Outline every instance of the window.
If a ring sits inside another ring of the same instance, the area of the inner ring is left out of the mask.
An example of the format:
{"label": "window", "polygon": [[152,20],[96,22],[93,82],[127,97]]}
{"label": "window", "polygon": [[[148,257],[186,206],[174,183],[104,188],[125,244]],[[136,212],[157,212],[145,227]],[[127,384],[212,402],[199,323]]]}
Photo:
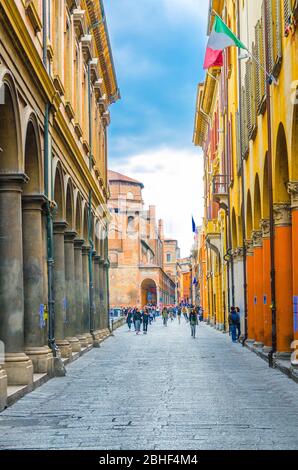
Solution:
{"label": "window", "polygon": [[167,253],[166,258],[168,263],[171,262],[171,254],[169,253]]}

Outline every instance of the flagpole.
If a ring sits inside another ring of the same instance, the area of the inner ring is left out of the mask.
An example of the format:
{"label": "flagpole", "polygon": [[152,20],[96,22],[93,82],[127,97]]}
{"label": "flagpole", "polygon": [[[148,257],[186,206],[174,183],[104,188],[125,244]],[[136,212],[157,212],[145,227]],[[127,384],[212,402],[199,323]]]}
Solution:
{"label": "flagpole", "polygon": [[[266,69],[252,53],[245,45],[245,49],[249,55],[264,72],[268,78],[269,80],[269,84],[273,83],[275,84],[277,83],[275,77],[271,74],[268,73]],[[213,9],[212,8],[211,15],[216,16],[222,21],[223,21],[219,14]]]}

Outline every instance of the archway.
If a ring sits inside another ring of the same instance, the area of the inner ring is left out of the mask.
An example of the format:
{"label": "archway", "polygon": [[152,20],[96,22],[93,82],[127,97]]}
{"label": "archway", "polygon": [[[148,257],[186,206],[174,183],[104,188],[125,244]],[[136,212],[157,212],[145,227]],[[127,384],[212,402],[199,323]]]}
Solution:
{"label": "archway", "polygon": [[56,205],[56,209],[54,215],[54,220],[57,221],[65,221],[65,211],[64,196],[63,175],[62,169],[59,163],[58,162],[56,169],[54,183],[54,198]]}
{"label": "archway", "polygon": [[265,160],[264,164],[263,181],[263,209],[262,211],[263,215],[263,219],[269,219],[270,214],[269,201],[269,193],[268,172],[268,153],[266,152]]}
{"label": "archway", "polygon": [[247,223],[246,224],[246,237],[247,239],[251,239],[253,226],[252,211],[252,207],[250,190],[248,190],[247,196],[247,200],[246,219]]}
{"label": "archway", "polygon": [[76,199],[75,210],[75,214],[74,218],[75,222],[75,231],[77,232],[77,236],[80,238],[82,235],[82,202],[81,197],[79,193],[77,193]]}
{"label": "archway", "polygon": [[16,93],[13,86],[8,82],[4,82],[1,86],[5,88],[0,92],[3,94],[4,102],[1,106],[0,119],[0,145],[1,149],[0,168],[0,173],[16,173],[19,171],[20,165],[21,145],[19,135],[20,137],[20,127],[19,114],[17,106],[17,102]]}
{"label": "archway", "polygon": [[254,193],[254,197],[253,218],[253,228],[258,231],[260,230],[261,212],[261,195],[260,190],[259,177],[257,173],[255,177]]}
{"label": "archway", "polygon": [[157,305],[157,289],[155,281],[151,279],[144,279],[141,285],[141,300],[142,306],[149,304]]}
{"label": "archway", "polygon": [[238,245],[237,240],[237,224],[236,219],[235,210],[233,207],[232,214],[232,247],[234,251],[236,249]]}
{"label": "archway", "polygon": [[289,170],[288,157],[287,144],[285,132],[284,127],[281,122],[278,129],[276,149],[275,171],[274,178],[274,202],[279,203],[290,203],[290,198],[289,194],[287,190],[287,185],[289,181]]}
{"label": "archway", "polygon": [[73,187],[71,181],[69,177],[67,184],[66,193],[66,220],[68,225],[67,229],[69,230],[73,230],[74,226],[74,208],[73,191]]}

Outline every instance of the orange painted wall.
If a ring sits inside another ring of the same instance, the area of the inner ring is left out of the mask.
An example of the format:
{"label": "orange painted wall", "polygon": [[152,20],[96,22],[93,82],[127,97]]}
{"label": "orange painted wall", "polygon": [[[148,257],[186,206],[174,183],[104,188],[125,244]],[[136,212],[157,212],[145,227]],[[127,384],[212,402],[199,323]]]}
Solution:
{"label": "orange painted wall", "polygon": [[255,247],[254,250],[254,306],[255,328],[255,341],[263,343],[264,341],[264,331],[263,308],[263,247]]}
{"label": "orange painted wall", "polygon": [[248,339],[255,339],[255,327],[254,304],[254,254],[248,254],[247,259],[247,286],[248,308]]}
{"label": "orange painted wall", "polygon": [[[297,210],[292,210],[292,256],[293,276],[293,296],[298,296],[298,210],[296,209]],[[298,341],[298,331],[295,332],[295,327],[294,329],[294,339]],[[296,331],[298,328],[298,313],[296,313],[297,317],[295,318],[297,318],[296,322],[292,322],[296,324]]]}
{"label": "orange painted wall", "polygon": [[293,313],[292,300],[293,296],[292,275],[292,230],[291,226],[281,226],[275,228],[275,254],[276,276],[276,297],[277,319],[277,351],[282,352],[290,352],[291,350],[290,346],[293,339]]}
{"label": "orange painted wall", "polygon": [[270,239],[265,238],[263,241],[263,299],[265,296],[267,300],[265,304],[263,301],[263,308],[264,330],[264,346],[272,346],[272,324],[271,307],[270,309],[271,301],[271,294],[270,271],[271,268],[270,263]]}

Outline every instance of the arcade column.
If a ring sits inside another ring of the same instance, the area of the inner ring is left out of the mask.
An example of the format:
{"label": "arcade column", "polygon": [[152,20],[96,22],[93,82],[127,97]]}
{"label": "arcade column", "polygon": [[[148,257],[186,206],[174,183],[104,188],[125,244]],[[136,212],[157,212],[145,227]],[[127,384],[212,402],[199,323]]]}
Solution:
{"label": "arcade column", "polygon": [[275,261],[276,283],[276,316],[277,322],[276,326],[277,334],[277,355],[288,357],[291,351],[291,345],[293,338],[293,285],[292,254],[292,237],[291,214],[291,205],[284,203],[276,203],[274,206],[275,230]]}
{"label": "arcade column", "polygon": [[81,352],[81,345],[79,340],[76,336],[77,330],[77,323],[75,303],[75,258],[74,241],[77,234],[73,231],[66,231],[64,235],[65,264],[65,270],[66,312],[66,323],[65,327],[66,339],[70,344],[73,352]]}
{"label": "arcade column", "polygon": [[88,347],[88,342],[87,337],[83,334],[84,330],[83,305],[83,276],[82,253],[82,247],[84,243],[84,239],[75,238],[74,243],[74,252],[75,274],[75,301],[76,323],[76,336],[79,340],[82,348]]}
{"label": "arcade column", "polygon": [[35,373],[46,373],[51,371],[53,366],[53,356],[47,344],[47,326],[45,316],[45,291],[44,268],[44,246],[42,216],[43,205],[46,201],[43,195],[27,195],[22,198],[23,251],[24,294],[24,325],[25,351],[27,355],[32,361]]}
{"label": "arcade column", "polygon": [[23,260],[22,219],[22,205],[21,200],[23,183],[28,179],[25,174],[0,174],[0,232],[0,306],[1,310],[0,319],[0,340],[3,344],[5,355],[5,363],[2,365],[6,372],[9,385],[24,385],[33,383],[33,366],[32,362],[24,352],[24,303]]}
{"label": "arcade column", "polygon": [[247,258],[246,262],[247,276],[247,286],[248,320],[248,342],[253,344],[255,341],[255,323],[254,300],[254,257],[253,240],[246,240],[246,252]]}
{"label": "arcade column", "polygon": [[55,313],[55,329],[56,343],[60,351],[62,357],[69,358],[72,354],[72,350],[69,342],[65,339],[66,311],[66,295],[65,272],[65,258],[64,235],[68,224],[64,221],[60,221],[58,222],[54,222],[53,226],[54,244],[54,287]]}
{"label": "arcade column", "polygon": [[263,307],[263,246],[262,231],[253,231],[252,237],[253,241],[254,259],[254,307],[255,329],[255,340],[254,347],[258,348],[263,347],[264,343],[264,330]]}
{"label": "arcade column", "polygon": [[271,279],[270,275],[271,267],[270,239],[270,221],[267,219],[262,219],[261,223],[263,246],[263,309],[264,331],[264,352],[269,352],[272,348],[272,322],[271,299]]}
{"label": "arcade column", "polygon": [[292,226],[292,265],[293,273],[292,271],[293,281],[293,326],[294,340],[298,340],[298,182],[288,182],[288,191],[291,196],[291,204]]}

